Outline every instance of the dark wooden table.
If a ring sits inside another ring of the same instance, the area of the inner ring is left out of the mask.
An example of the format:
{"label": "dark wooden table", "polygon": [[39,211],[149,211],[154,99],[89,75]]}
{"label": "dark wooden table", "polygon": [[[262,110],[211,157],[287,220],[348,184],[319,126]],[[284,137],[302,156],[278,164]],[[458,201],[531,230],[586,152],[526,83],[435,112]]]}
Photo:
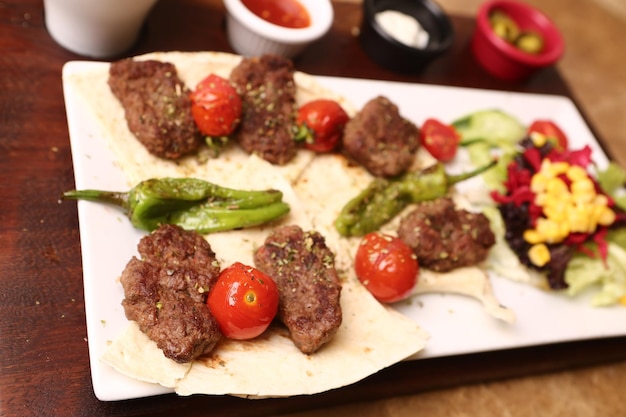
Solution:
{"label": "dark wooden table", "polygon": [[[0,416],[58,415],[71,416],[181,415],[266,415],[410,393],[462,384],[626,359],[626,337],[614,338],[402,363],[350,387],[311,397],[250,401],[227,397],[195,396],[186,399],[171,395],[108,403],[98,401],[92,391],[87,349],[80,247],[76,205],[59,203],[60,192],[75,187],[61,81],[61,68],[66,61],[84,58],[63,50],[49,36],[43,22],[43,9],[41,0],[0,1],[0,362]],[[380,68],[364,55],[353,32],[360,22],[360,8],[354,4],[339,3],[335,5],[337,18],[329,34],[295,62],[298,69],[312,74],[382,79],[506,90],[568,95],[569,89],[555,69],[546,70],[524,84],[512,85],[492,79],[474,62],[468,47],[474,24],[471,18],[453,17],[457,40],[452,51],[434,63],[423,74],[401,75]],[[158,50],[211,50],[231,52],[224,31],[224,8],[219,0],[160,0],[151,14],[138,44],[128,55]]]}

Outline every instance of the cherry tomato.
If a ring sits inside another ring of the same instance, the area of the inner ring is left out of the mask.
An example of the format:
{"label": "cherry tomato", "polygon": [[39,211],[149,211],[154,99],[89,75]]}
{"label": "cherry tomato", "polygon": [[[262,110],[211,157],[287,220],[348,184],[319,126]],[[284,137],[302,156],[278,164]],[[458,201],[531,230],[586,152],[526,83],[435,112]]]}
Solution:
{"label": "cherry tomato", "polygon": [[325,99],[318,99],[307,103],[300,107],[297,114],[296,121],[300,131],[298,135],[298,139],[305,138],[305,147],[313,151],[322,153],[334,150],[340,142],[344,128],[349,119],[348,115],[345,111],[336,101]]}
{"label": "cherry tomato", "polygon": [[278,289],[273,279],[264,273],[252,267],[236,262],[221,272],[216,283],[209,293],[207,303],[211,312],[216,319],[223,334],[228,338],[240,340],[250,339],[258,336],[266,330],[276,315],[279,301]]}
{"label": "cherry tomato", "polygon": [[442,162],[447,162],[452,160],[456,155],[460,140],[460,135],[453,126],[445,124],[435,119],[429,118],[423,124],[420,130],[420,142],[434,158]]}
{"label": "cherry tomato", "polygon": [[201,132],[205,135],[214,137],[227,136],[234,130],[240,120],[242,109],[242,102],[240,97],[235,88],[226,79],[214,74],[210,74],[198,84],[190,96],[192,103],[191,112],[196,124]]}
{"label": "cherry tomato", "polygon": [[528,130],[528,135],[534,132],[542,134],[548,138],[556,146],[557,150],[563,151],[568,149],[568,138],[560,128],[560,127],[553,122],[549,120],[535,120],[531,125]]}
{"label": "cherry tomato", "polygon": [[355,271],[358,278],[378,301],[390,303],[406,298],[417,283],[419,268],[418,262],[411,248],[398,238],[378,232],[373,232],[366,235],[361,242],[355,256]]}

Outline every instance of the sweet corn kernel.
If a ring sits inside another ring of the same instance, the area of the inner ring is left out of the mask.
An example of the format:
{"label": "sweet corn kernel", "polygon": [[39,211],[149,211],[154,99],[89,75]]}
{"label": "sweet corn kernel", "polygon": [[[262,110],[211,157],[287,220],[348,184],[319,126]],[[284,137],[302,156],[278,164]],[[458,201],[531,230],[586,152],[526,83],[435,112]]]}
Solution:
{"label": "sweet corn kernel", "polygon": [[567,178],[571,180],[571,181],[575,181],[588,178],[588,175],[584,168],[581,167],[577,165],[571,165],[568,169],[566,173]]}
{"label": "sweet corn kernel", "polygon": [[535,244],[543,242],[543,238],[539,233],[537,230],[532,229],[528,229],[524,231],[523,236],[525,241],[531,244]]}
{"label": "sweet corn kernel", "polygon": [[545,202],[544,207],[553,207],[559,210],[564,211],[573,204],[572,196],[569,192],[565,192],[557,196],[550,194],[546,194]]}
{"label": "sweet corn kernel", "polygon": [[530,137],[533,143],[536,147],[540,147],[544,146],[547,142],[547,136],[541,133],[537,132],[531,132]]}
{"label": "sweet corn kernel", "polygon": [[568,204],[558,201],[553,200],[543,206],[543,213],[547,218],[559,223],[566,222],[567,220],[567,212]]}
{"label": "sweet corn kernel", "polygon": [[609,226],[614,223],[616,219],[616,215],[614,211],[613,210],[606,206],[598,206],[601,207],[600,213],[597,219],[597,223],[603,226]]}
{"label": "sweet corn kernel", "polygon": [[605,195],[601,194],[597,194],[594,199],[592,204],[596,205],[597,206],[608,206],[609,201],[607,197]]}
{"label": "sweet corn kernel", "polygon": [[543,159],[541,165],[541,166],[538,172],[542,173],[546,178],[550,178],[554,177],[554,175],[551,169],[551,165],[552,165],[551,161],[547,159]]}
{"label": "sweet corn kernel", "polygon": [[535,266],[541,267],[545,265],[550,261],[551,257],[548,247],[544,243],[540,243],[534,245],[529,249],[528,254],[530,260]]}
{"label": "sweet corn kernel", "polygon": [[551,243],[555,243],[559,242],[563,240],[565,236],[562,236],[560,228],[558,222],[552,220],[547,218],[539,218],[537,221],[536,228],[537,232],[543,237],[545,242]]}
{"label": "sweet corn kernel", "polygon": [[595,192],[577,192],[579,193],[572,194],[572,203],[576,205],[591,205],[596,195]]}
{"label": "sweet corn kernel", "polygon": [[537,193],[541,193],[545,192],[547,183],[548,181],[548,177],[546,177],[544,173],[540,172],[538,172],[531,178],[531,182],[530,186],[531,190],[532,191],[537,194]]}
{"label": "sweet corn kernel", "polygon": [[605,206],[593,204],[588,205],[590,209],[591,222],[595,224],[597,224],[600,217],[601,216]]}
{"label": "sweet corn kernel", "polygon": [[548,204],[549,206],[549,196],[545,193],[535,194],[535,199],[534,201],[537,206],[543,207]]}
{"label": "sweet corn kernel", "polygon": [[569,189],[566,183],[561,179],[556,177],[549,179],[546,185],[546,192],[557,198],[564,193],[568,193]]}
{"label": "sweet corn kernel", "polygon": [[548,167],[549,170],[551,174],[555,177],[559,175],[564,174],[567,172],[570,167],[570,164],[566,162],[562,161],[560,162],[551,163]]}
{"label": "sweet corn kernel", "polygon": [[586,178],[576,180],[571,183],[570,187],[572,194],[585,193],[593,193],[595,196],[595,187],[592,181],[588,177]]}
{"label": "sweet corn kernel", "polygon": [[570,226],[571,231],[577,233],[588,233],[590,227],[590,223],[591,211],[588,206],[582,205],[584,206],[571,206],[568,212],[568,219]]}

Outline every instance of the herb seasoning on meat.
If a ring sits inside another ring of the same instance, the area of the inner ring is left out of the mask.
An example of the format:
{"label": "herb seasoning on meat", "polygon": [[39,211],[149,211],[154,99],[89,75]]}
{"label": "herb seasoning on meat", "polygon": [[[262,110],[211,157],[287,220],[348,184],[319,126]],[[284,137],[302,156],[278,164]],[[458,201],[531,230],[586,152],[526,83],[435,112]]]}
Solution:
{"label": "herb seasoning on meat", "polygon": [[397,106],[384,96],[378,96],[367,103],[345,126],[343,138],[343,147],[347,155],[355,161],[365,167],[372,175],[380,177],[395,177],[407,171],[413,162],[415,154],[419,146],[419,130],[417,126],[401,116]]}
{"label": "herb seasoning on meat", "polygon": [[177,159],[198,150],[202,142],[202,137],[194,122],[191,110],[190,92],[179,77],[173,64],[154,60],[138,61],[129,58],[114,62],[110,66],[108,83],[112,91],[123,107],[129,129],[151,154],[166,159]]}
{"label": "herb seasoning on meat", "polygon": [[340,303],[341,285],[334,264],[334,255],[326,245],[324,237],[316,231],[304,232],[298,225],[278,227],[267,239],[264,244],[255,253],[254,260],[256,267],[272,277],[278,286],[279,294],[279,307],[277,317],[287,326],[294,344],[304,353],[309,354],[315,352],[331,339],[338,329],[342,321],[342,313]]}
{"label": "herb seasoning on meat", "polygon": [[180,363],[189,362],[201,355],[208,353],[213,349],[221,337],[218,325],[205,302],[209,291],[219,275],[220,267],[215,255],[207,241],[198,234],[173,225],[164,225],[139,241],[138,248],[141,260],[135,257],[131,259],[122,273],[121,280],[125,296],[122,303],[127,319],[136,321],[143,332],[152,339],[168,358]]}
{"label": "herb seasoning on meat", "polygon": [[398,229],[398,235],[406,244],[412,248],[421,266],[439,272],[447,272],[456,268],[475,265],[485,260],[491,247],[495,244],[495,236],[491,230],[488,219],[481,213],[474,213],[461,209],[456,209],[453,202],[450,198],[438,198],[438,199],[421,203],[412,211],[403,218]]}
{"label": "herb seasoning on meat", "polygon": [[297,144],[293,137],[297,109],[296,104],[296,85],[293,77],[294,71],[293,63],[286,58],[275,55],[264,55],[260,57],[246,58],[231,72],[230,80],[236,87],[242,98],[243,104],[242,118],[238,129],[234,132],[233,136],[247,153],[254,153],[273,164],[282,165],[287,164],[297,153]]}

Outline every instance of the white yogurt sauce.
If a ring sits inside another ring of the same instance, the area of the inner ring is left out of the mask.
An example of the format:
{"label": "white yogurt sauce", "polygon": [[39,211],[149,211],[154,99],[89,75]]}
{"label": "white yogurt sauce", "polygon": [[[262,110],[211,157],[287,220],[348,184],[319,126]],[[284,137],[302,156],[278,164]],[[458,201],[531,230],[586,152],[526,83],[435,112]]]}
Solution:
{"label": "white yogurt sauce", "polygon": [[375,19],[380,26],[395,39],[409,46],[422,49],[428,44],[429,37],[429,33],[423,29],[419,22],[414,17],[395,10],[386,10],[376,14]]}

